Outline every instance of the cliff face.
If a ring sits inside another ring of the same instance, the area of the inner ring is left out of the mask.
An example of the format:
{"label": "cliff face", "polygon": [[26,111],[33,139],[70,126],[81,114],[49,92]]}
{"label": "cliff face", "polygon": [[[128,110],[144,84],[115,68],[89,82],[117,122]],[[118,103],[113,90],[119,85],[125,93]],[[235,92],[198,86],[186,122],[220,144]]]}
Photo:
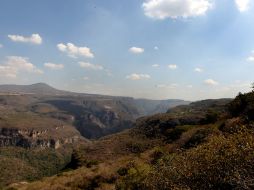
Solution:
{"label": "cliff face", "polygon": [[99,138],[106,135],[122,131],[122,130],[130,128],[133,126],[134,122],[133,120],[127,120],[123,118],[120,118],[117,113],[111,110],[102,110],[102,111],[95,113],[90,113],[86,114],[76,117],[76,121],[75,125],[81,134],[83,136],[89,139]]}
{"label": "cliff face", "polygon": [[34,147],[43,148],[52,148],[57,149],[66,144],[69,144],[77,142],[79,140],[79,136],[77,135],[66,137],[58,137],[60,138],[52,137],[48,136],[49,130],[43,130],[27,129],[7,128],[0,128],[0,147],[7,146],[18,146],[26,148],[36,148]]}

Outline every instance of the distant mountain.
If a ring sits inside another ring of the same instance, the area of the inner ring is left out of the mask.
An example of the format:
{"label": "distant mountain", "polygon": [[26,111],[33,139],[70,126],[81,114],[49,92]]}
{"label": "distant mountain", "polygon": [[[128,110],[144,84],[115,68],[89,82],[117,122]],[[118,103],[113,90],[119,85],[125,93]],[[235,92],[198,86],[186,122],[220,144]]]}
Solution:
{"label": "distant mountain", "polygon": [[186,101],[178,99],[159,100],[139,99],[135,99],[134,101],[138,108],[140,113],[142,113],[142,115],[151,115],[159,113],[165,113],[168,109],[181,105],[187,105],[191,103],[190,101]]}
{"label": "distant mountain", "polygon": [[37,84],[27,85],[0,85],[0,93],[12,93],[29,94],[36,94],[49,95],[53,95],[69,93],[64,91],[58,90],[52,87],[47,84],[43,83],[35,83]]}
{"label": "distant mountain", "polygon": [[[36,83],[38,84],[26,85],[0,85],[0,99],[2,104],[6,106],[11,106],[13,110],[21,112],[28,111],[41,115],[45,115],[62,120],[66,118],[63,113],[74,119],[73,124],[80,133],[83,136],[87,138],[98,138],[106,135],[115,133],[132,127],[138,117],[150,115],[158,113],[164,113],[169,109],[176,106],[189,104],[189,102],[182,100],[160,100],[136,99],[129,97],[110,96],[102,95],[96,95],[64,91],[56,89],[44,83]],[[15,96],[5,96],[6,94],[11,95],[17,95]]]}
{"label": "distant mountain", "polygon": [[140,99],[136,99],[129,97],[112,96],[104,95],[90,94],[82,93],[78,93],[61,90],[59,90],[47,84],[43,83],[35,83],[37,84],[25,85],[17,85],[13,84],[7,85],[0,85],[0,93],[4,94],[6,93],[25,94],[46,95],[57,96],[55,95],[70,96],[75,96],[86,97],[94,100],[100,98],[98,99],[103,99],[120,100],[131,106],[133,106],[137,108],[137,116],[150,115],[158,113],[163,113],[167,111],[169,109],[176,106],[181,105],[187,105],[192,102],[181,100],[176,99],[160,100]]}

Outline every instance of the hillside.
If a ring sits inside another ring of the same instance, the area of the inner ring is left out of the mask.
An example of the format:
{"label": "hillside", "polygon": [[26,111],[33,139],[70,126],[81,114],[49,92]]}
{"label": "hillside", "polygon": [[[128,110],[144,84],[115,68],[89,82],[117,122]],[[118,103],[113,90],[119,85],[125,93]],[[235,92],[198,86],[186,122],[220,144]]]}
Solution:
{"label": "hillside", "polygon": [[252,111],[254,106],[253,101],[254,93],[248,93],[246,94],[237,96],[234,100],[226,99],[195,102],[188,106],[179,106],[175,108],[169,109],[167,113],[144,117],[137,120],[134,128],[121,133],[108,136],[92,142],[92,144],[81,145],[73,152],[71,161],[68,167],[73,170],[29,184],[12,184],[11,187],[19,189],[137,189],[152,189],[253,189],[252,180],[254,176],[253,163],[254,158],[252,153],[254,149],[253,113]]}
{"label": "hillside", "polygon": [[[166,109],[174,105],[183,104],[188,103],[180,100],[169,100],[164,104],[159,101],[147,100],[143,100],[141,105],[136,104],[136,99],[127,97],[118,97],[98,95],[81,94],[63,91],[55,89],[46,84],[39,84],[19,86],[21,85],[4,85],[0,86],[0,159],[4,164],[0,165],[0,169],[5,172],[0,179],[0,186],[18,181],[39,179],[44,176],[51,176],[61,171],[70,163],[73,150],[80,144],[93,147],[89,139],[97,139],[106,135],[113,134],[133,127],[137,118],[144,115],[158,110],[156,105],[163,105]],[[15,162],[20,164],[16,168]],[[97,147],[103,147],[99,143]]]}
{"label": "hillside", "polygon": [[81,97],[84,99],[97,101],[98,100],[103,100],[122,101],[136,108],[139,116],[142,115],[151,115],[157,113],[163,113],[170,108],[180,105],[186,105],[190,103],[189,101],[169,99],[170,100],[158,100],[140,99],[136,99],[128,97],[122,97],[102,95],[94,94],[90,94],[78,93],[60,90],[54,88],[47,84],[43,83],[35,83],[37,84],[27,85],[0,85],[0,95],[13,94],[11,95],[33,94],[37,96],[56,96],[58,97],[63,96],[68,97],[66,96],[73,97]]}
{"label": "hillside", "polygon": [[27,85],[0,85],[0,100],[5,107],[11,106],[13,111],[30,112],[52,118],[63,120],[70,120],[67,118],[72,118],[71,122],[81,134],[83,136],[87,138],[97,138],[124,130],[132,127],[135,119],[141,116],[164,112],[168,109],[175,106],[188,104],[189,102],[181,100],[167,100],[163,101],[157,100],[137,99],[126,97],[118,97],[98,95],[93,95],[69,92],[58,90],[46,84],[38,83],[39,84]]}

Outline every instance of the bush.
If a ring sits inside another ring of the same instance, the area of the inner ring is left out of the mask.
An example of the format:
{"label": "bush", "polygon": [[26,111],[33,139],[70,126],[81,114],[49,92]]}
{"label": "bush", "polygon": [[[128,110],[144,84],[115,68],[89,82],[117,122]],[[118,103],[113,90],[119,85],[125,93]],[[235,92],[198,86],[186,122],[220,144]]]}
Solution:
{"label": "bush", "polygon": [[117,181],[116,186],[116,190],[138,190],[145,189],[145,180],[150,170],[150,167],[147,165],[136,165],[135,162],[133,166],[128,169],[128,173],[121,179]]}
{"label": "bush", "polygon": [[122,167],[118,169],[117,172],[120,176],[124,176],[128,174],[128,169],[126,167]]}
{"label": "bush", "polygon": [[254,147],[254,133],[247,130],[246,131],[231,135],[227,137],[221,135],[212,137],[210,141],[195,148],[190,149],[177,155],[172,159],[160,163],[149,175],[145,185],[147,189],[159,189],[163,190],[170,189],[253,189],[254,187],[253,183],[254,175],[254,153],[253,155]]}
{"label": "bush", "polygon": [[170,143],[180,138],[183,132],[187,131],[186,130],[182,128],[178,127],[177,127],[173,129],[169,129],[166,133],[166,140],[169,144]]}
{"label": "bush", "polygon": [[151,155],[152,160],[151,161],[152,164],[156,164],[163,156],[164,155],[164,151],[160,148],[155,148],[155,149]]}
{"label": "bush", "polygon": [[247,100],[246,95],[245,95],[241,93],[239,93],[237,97],[231,102],[228,105],[228,109],[230,113],[233,117],[239,116],[243,112],[247,105]]}
{"label": "bush", "polygon": [[96,160],[91,160],[86,158],[81,151],[77,150],[74,150],[72,154],[70,163],[66,166],[66,169],[70,168],[71,169],[76,169],[80,167],[84,166],[88,168],[90,168],[95,165],[98,165],[99,162]]}
{"label": "bush", "polygon": [[212,130],[210,129],[198,129],[200,130],[196,130],[198,131],[185,143],[184,148],[188,148],[186,149],[190,148],[195,147],[200,144],[205,142],[205,139],[211,134]]}
{"label": "bush", "polygon": [[218,121],[218,113],[214,111],[208,111],[205,116],[206,117],[199,122],[202,124],[209,124],[214,123]]}
{"label": "bush", "polygon": [[132,142],[128,142],[126,145],[127,152],[128,151],[132,152],[130,153],[135,153],[135,154],[144,152],[146,150],[150,147],[149,146],[146,142],[139,141],[141,142],[130,141]]}

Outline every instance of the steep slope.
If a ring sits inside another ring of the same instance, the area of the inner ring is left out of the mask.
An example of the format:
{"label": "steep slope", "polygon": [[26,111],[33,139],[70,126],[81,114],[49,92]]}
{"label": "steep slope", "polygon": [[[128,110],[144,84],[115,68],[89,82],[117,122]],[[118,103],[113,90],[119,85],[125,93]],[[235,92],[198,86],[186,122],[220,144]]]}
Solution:
{"label": "steep slope", "polygon": [[121,101],[125,103],[124,107],[125,106],[128,110],[128,105],[129,103],[130,107],[136,107],[138,116],[145,115],[149,115],[157,113],[163,113],[170,108],[173,107],[180,105],[185,105],[190,103],[190,102],[182,100],[158,100],[140,99],[136,99],[128,97],[122,97],[102,95],[90,94],[70,92],[56,89],[44,83],[36,83],[38,84],[26,85],[0,85],[0,94],[33,94],[37,96],[41,96],[45,95],[52,96],[64,96],[77,97],[81,97],[88,100],[106,100],[106,99],[114,101]]}
{"label": "steep slope", "polygon": [[106,98],[89,98],[91,99],[81,97],[77,98],[71,97],[64,97],[66,98],[49,99],[44,101],[44,103],[51,105],[67,114],[71,115],[74,119],[74,123],[73,123],[83,136],[87,138],[96,138],[121,131],[128,128],[131,128],[136,118],[139,114],[137,109],[132,105],[127,103],[128,101],[123,98],[119,99],[115,98],[114,99]]}
{"label": "steep slope", "polygon": [[[243,120],[232,117],[228,111],[229,99],[223,99],[219,100],[207,100],[194,103],[188,106],[180,106],[169,110],[168,113],[139,118],[134,128],[121,133],[108,136],[95,141],[90,144],[83,145],[74,151],[69,167],[76,170],[71,171],[33,183],[27,185],[19,184],[14,184],[10,186],[19,189],[134,189],[225,189],[236,187],[244,187],[240,180],[248,180],[251,176],[252,169],[250,167],[253,162],[253,156],[249,151],[254,149],[253,133],[252,129],[246,129],[242,128],[239,132],[233,132],[228,128],[237,128],[237,126],[251,126],[249,122],[240,124]],[[236,179],[235,174],[241,174],[242,179]],[[246,169],[250,171],[249,176],[243,173]],[[243,159],[245,155],[249,156]],[[239,143],[244,146],[239,146]]]}
{"label": "steep slope", "polygon": [[[32,109],[32,105],[38,103],[39,98],[33,95],[1,95],[0,98],[0,168],[1,172],[0,179],[0,190],[3,184],[4,185],[22,180],[33,180],[38,179],[44,176],[49,176],[55,174],[64,168],[70,161],[73,147],[83,142],[86,143],[89,142],[83,138],[78,131],[72,124],[72,118],[62,112],[62,117],[65,116],[65,119],[54,118],[48,115],[34,112]],[[44,111],[54,111],[54,108],[44,108]]]}
{"label": "steep slope", "polygon": [[[132,134],[123,135],[122,148],[115,149],[111,150],[112,146],[116,146],[118,137],[114,139],[109,138],[93,143],[85,138],[94,139],[125,130],[133,127],[136,118],[152,111],[160,101],[146,100],[141,104],[147,108],[137,105],[135,98],[83,94],[61,91],[44,84],[37,84],[25,86],[15,85],[4,85],[0,86],[0,161],[5,164],[0,164],[0,169],[3,173],[0,178],[0,187],[7,184],[24,180],[26,181],[35,180],[45,176],[53,175],[73,163],[73,149],[76,149],[81,144],[89,150],[97,152],[96,155],[100,154],[102,158],[111,158],[111,154],[116,151],[115,155],[130,154],[141,151],[136,144],[138,141],[141,145],[143,142],[137,135],[134,139]],[[85,158],[85,162],[89,165],[93,163],[93,158],[97,163],[98,157],[93,157],[90,153],[87,154],[88,162]],[[152,139],[149,146],[144,143],[144,148],[151,147],[154,143]],[[12,163],[19,163],[18,168]],[[182,103],[185,101],[178,101],[177,103]],[[121,151],[126,148],[128,151]],[[103,145],[108,144],[107,148]],[[145,111],[149,108],[151,110]]]}
{"label": "steep slope", "polygon": [[167,100],[163,101],[157,100],[137,99],[126,97],[119,97],[99,95],[93,95],[69,92],[58,90],[46,84],[38,83],[39,84],[27,85],[0,85],[0,100],[4,105],[13,104],[13,110],[21,110],[30,111],[40,115],[44,115],[65,121],[69,116],[73,119],[72,123],[85,138],[97,138],[133,127],[133,124],[138,117],[166,111],[169,108],[178,105],[188,104],[188,102],[181,100]]}

